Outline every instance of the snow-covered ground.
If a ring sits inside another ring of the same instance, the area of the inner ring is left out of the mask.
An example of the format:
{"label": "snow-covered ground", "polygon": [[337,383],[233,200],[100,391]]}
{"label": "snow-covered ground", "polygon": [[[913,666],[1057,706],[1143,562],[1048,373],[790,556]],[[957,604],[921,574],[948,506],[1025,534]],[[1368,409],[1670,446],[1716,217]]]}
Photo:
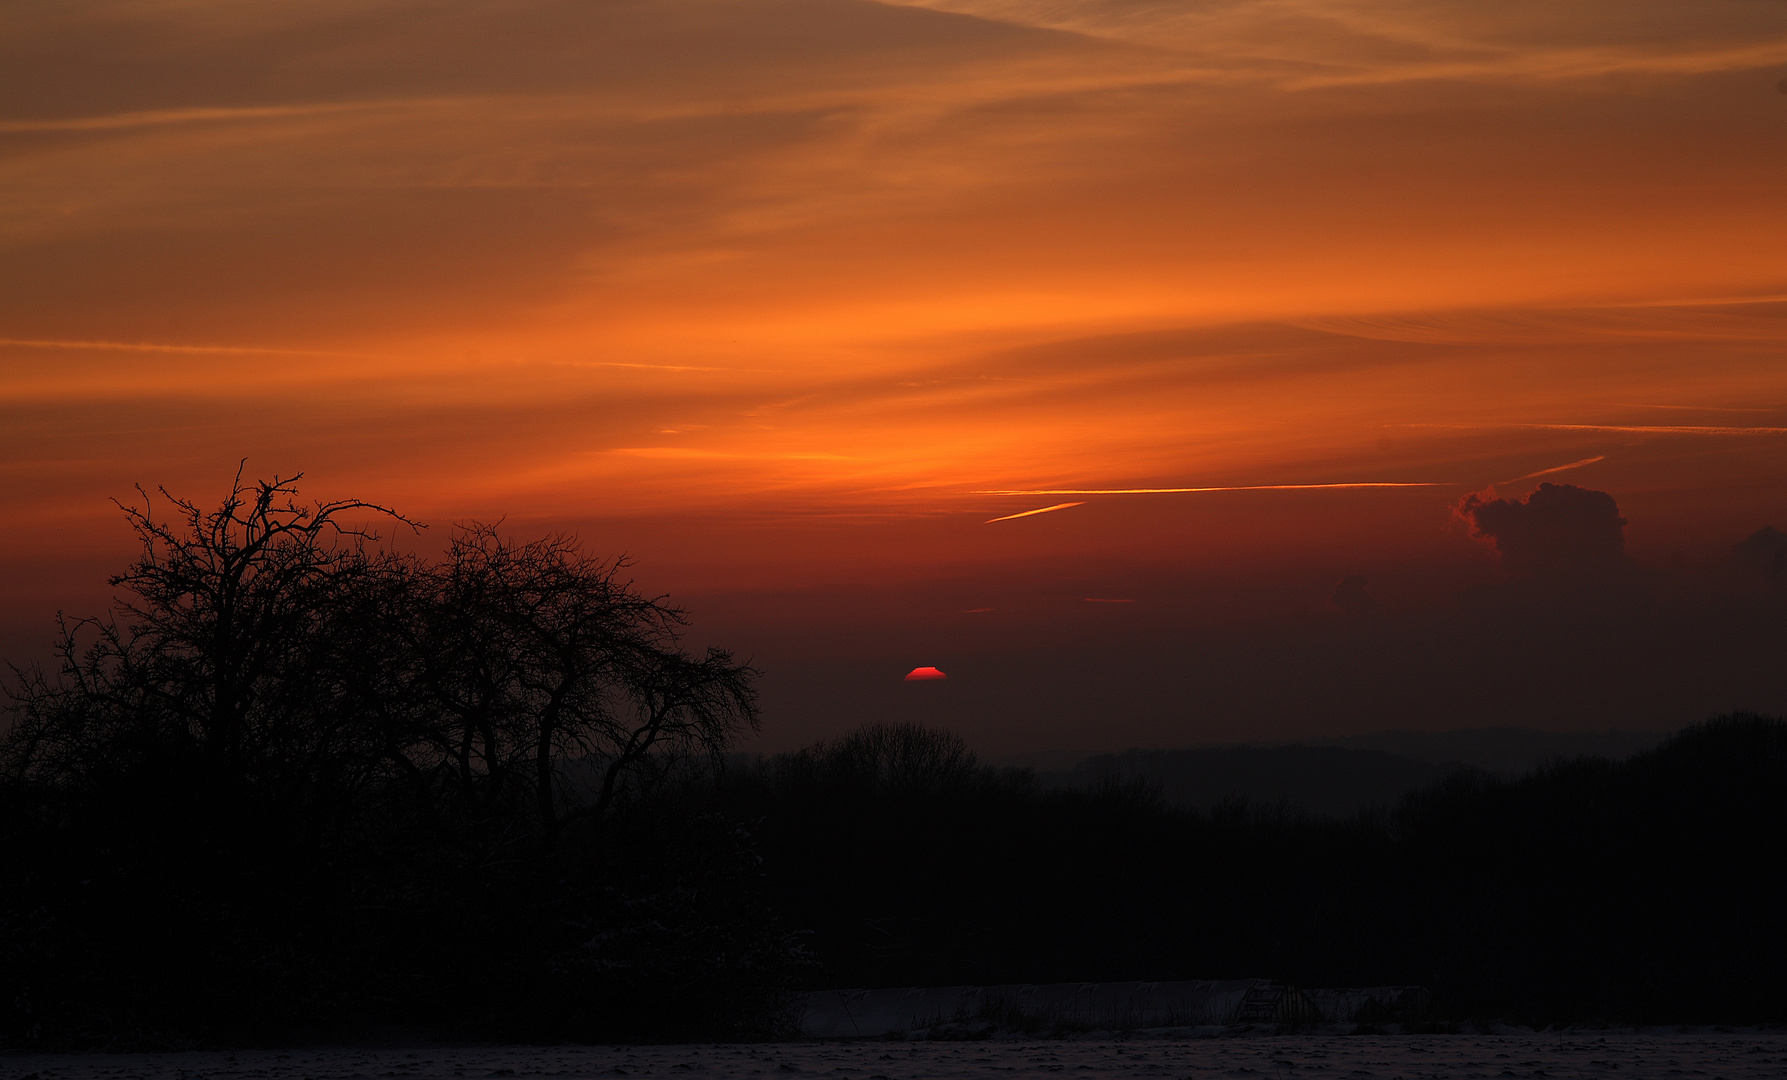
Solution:
{"label": "snow-covered ground", "polygon": [[1658,1031],[1605,1033],[1379,1036],[1300,1035],[1182,1040],[1140,1038],[1072,1041],[881,1042],[613,1047],[488,1047],[332,1048],[152,1054],[0,1055],[0,1080],[303,1080],[348,1080],[513,1077],[613,1078],[620,1077],[712,1078],[806,1074],[848,1080],[925,1080],[929,1078],[1001,1078],[1044,1075],[1197,1078],[1232,1077],[1240,1080],[1391,1080],[1398,1078],[1538,1077],[1542,1080],[1681,1078],[1779,1078],[1787,1076],[1787,1031]]}

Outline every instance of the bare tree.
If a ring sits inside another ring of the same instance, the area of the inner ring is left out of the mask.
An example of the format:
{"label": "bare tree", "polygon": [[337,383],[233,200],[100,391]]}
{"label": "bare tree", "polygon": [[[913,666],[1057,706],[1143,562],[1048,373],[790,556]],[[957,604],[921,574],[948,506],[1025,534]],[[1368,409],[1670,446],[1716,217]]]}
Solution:
{"label": "bare tree", "polygon": [[[753,670],[719,649],[694,657],[679,646],[685,614],[659,598],[643,597],[623,575],[628,562],[588,557],[566,536],[517,543],[480,524],[456,531],[444,559],[434,562],[379,550],[363,519],[377,515],[412,524],[387,508],[356,500],[299,504],[295,476],[245,485],[239,477],[215,511],[170,495],[171,515],[119,504],[144,544],[140,559],[111,582],[125,591],[112,618],[70,622],[62,628],[59,673],[17,672],[9,755],[16,769],[43,777],[91,775],[106,760],[123,767],[150,754],[187,761],[280,803],[359,792],[406,791],[418,811],[443,823],[495,825],[497,836],[532,835],[550,843],[568,822],[602,817],[638,771],[674,755],[719,754],[738,731],[757,726]],[[587,782],[567,787],[561,780],[573,772]]]}
{"label": "bare tree", "polygon": [[57,645],[59,679],[36,670],[18,673],[12,746],[17,766],[42,771],[90,769],[97,759],[149,743],[190,749],[215,767],[254,782],[279,784],[353,761],[364,733],[347,698],[369,681],[347,673],[366,666],[369,633],[391,601],[401,562],[367,547],[379,537],[353,518],[373,515],[405,520],[383,507],[353,499],[300,505],[295,484],[303,474],[245,485],[240,472],[220,507],[211,511],[159,489],[173,512],[159,517],[146,490],[142,507],[119,504],[143,545],[138,560],[109,583],[124,590],[111,617],[63,621]]}
{"label": "bare tree", "polygon": [[[427,700],[440,714],[438,749],[453,773],[456,803],[474,813],[489,814],[530,804],[530,817],[548,840],[572,820],[598,817],[608,810],[626,773],[659,754],[720,752],[740,730],[757,727],[753,670],[719,649],[694,658],[679,647],[685,613],[660,599],[642,596],[621,576],[629,564],[625,559],[599,560],[581,553],[573,540],[564,536],[519,543],[504,539],[493,526],[473,525],[455,535],[445,563],[421,572],[426,609],[417,634]],[[567,794],[559,782],[565,768],[576,765],[599,776],[592,790]]]}
{"label": "bare tree", "polygon": [[517,542],[484,525],[454,531],[441,558],[385,550],[367,524],[405,518],[361,500],[301,503],[294,477],[245,484],[240,474],[214,510],[162,492],[121,508],[142,542],[141,554],[112,581],[119,596],[109,617],[64,623],[58,664],[13,673],[10,729],[0,744],[0,837],[10,861],[0,879],[0,1036],[51,1021],[77,1040],[124,1031],[260,1032],[267,1021],[359,1023],[363,1009],[413,1017],[411,999],[458,1011],[455,1021],[524,1031],[574,1021],[604,1032],[683,1015],[692,989],[704,1015],[765,1023],[800,949],[750,894],[756,869],[747,834],[716,817],[661,814],[668,802],[625,815],[626,794],[757,725],[753,670],[718,649],[696,655],[682,646],[683,612],[634,588],[623,560],[590,558],[569,537]]}
{"label": "bare tree", "polygon": [[802,783],[827,782],[864,792],[878,791],[923,798],[967,785],[989,772],[956,733],[911,723],[879,723],[864,726],[832,742],[819,744],[776,758],[774,766],[784,777]]}

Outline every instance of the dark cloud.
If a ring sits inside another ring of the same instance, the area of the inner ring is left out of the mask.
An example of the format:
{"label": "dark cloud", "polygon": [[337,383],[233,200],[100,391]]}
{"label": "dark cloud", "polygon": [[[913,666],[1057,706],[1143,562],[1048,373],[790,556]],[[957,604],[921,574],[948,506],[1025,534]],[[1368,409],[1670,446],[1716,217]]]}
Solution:
{"label": "dark cloud", "polygon": [[1741,567],[1759,572],[1776,581],[1787,580],[1787,535],[1771,526],[1766,526],[1737,544],[1732,551],[1733,561]]}
{"label": "dark cloud", "polygon": [[1349,615],[1364,615],[1373,613],[1378,609],[1377,601],[1367,590],[1367,579],[1364,575],[1352,574],[1342,578],[1333,591],[1328,602],[1331,607]]}
{"label": "dark cloud", "polygon": [[1570,485],[1543,483],[1525,500],[1510,500],[1479,493],[1466,496],[1455,509],[1477,537],[1494,544],[1504,568],[1518,574],[1547,577],[1576,574],[1601,574],[1626,569],[1631,563],[1623,548],[1626,519],[1620,516],[1617,504],[1609,493]]}

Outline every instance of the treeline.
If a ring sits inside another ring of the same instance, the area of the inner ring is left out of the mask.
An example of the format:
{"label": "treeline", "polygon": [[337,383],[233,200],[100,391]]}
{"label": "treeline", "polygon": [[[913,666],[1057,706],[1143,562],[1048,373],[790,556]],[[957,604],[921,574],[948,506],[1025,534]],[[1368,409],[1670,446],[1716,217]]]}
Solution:
{"label": "treeline", "polygon": [[1337,820],[1236,801],[1207,814],[1170,807],[1146,784],[1044,791],[1029,773],[980,767],[952,736],[921,729],[876,729],[727,775],[703,804],[758,823],[770,905],[791,924],[807,928],[818,967],[805,980],[818,987],[1271,977],[1304,986],[1427,985],[1443,1016],[1501,1018],[1538,1024],[1603,1021],[1777,1023],[1787,1019],[1780,977],[1787,951],[1781,866],[1787,865],[1787,721],[1739,714],[1695,726],[1629,761],[1559,760],[1515,781],[1464,771],[1388,807]]}
{"label": "treeline", "polygon": [[0,801],[0,1042],[39,1046],[170,1046],[345,1038],[410,1027],[458,1037],[637,1041],[788,1036],[795,990],[834,987],[1271,976],[1306,986],[1423,983],[1446,1015],[1529,1021],[1783,1022],[1787,1009],[1777,983],[1787,952],[1778,881],[1787,840],[1787,723],[1748,715],[1707,722],[1621,764],[1589,759],[1555,763],[1514,782],[1463,772],[1388,807],[1339,821],[1233,802],[1206,813],[1172,807],[1143,783],[1050,791],[1029,772],[985,767],[950,733],[886,725],[763,762],[727,764],[726,747],[757,723],[752,670],[718,650],[691,656],[679,644],[680,611],[632,589],[622,563],[590,561],[567,539],[517,543],[486,527],[459,531],[437,561],[379,547],[364,523],[387,512],[358,503],[299,504],[287,481],[238,487],[216,511],[173,500],[171,520],[130,508],[144,553],[115,583],[125,600],[112,618],[66,623],[53,669],[14,671]]}

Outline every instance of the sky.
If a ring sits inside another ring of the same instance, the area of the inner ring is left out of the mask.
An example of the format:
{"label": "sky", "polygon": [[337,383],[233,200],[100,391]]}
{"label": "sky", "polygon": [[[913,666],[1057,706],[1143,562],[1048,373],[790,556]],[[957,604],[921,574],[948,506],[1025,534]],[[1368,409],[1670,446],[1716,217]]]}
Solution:
{"label": "sky", "polygon": [[[440,546],[454,522],[499,520],[517,537],[572,531],[594,552],[631,554],[640,586],[691,610],[690,644],[722,644],[763,669],[764,749],[782,749],[883,719],[943,724],[988,753],[1093,750],[1508,724],[1562,730],[1671,727],[1735,708],[1787,712],[1787,538],[1787,441],[1787,3],[1777,0],[1515,2],[1300,0],[722,0],[290,2],[16,0],[0,18],[0,652],[26,662],[42,657],[56,611],[101,612],[134,545],[116,505],[142,486],[215,502],[243,459],[249,476],[303,474],[306,495],[376,500],[432,526],[415,544]],[[938,666],[948,680],[903,681],[916,666]]]}

